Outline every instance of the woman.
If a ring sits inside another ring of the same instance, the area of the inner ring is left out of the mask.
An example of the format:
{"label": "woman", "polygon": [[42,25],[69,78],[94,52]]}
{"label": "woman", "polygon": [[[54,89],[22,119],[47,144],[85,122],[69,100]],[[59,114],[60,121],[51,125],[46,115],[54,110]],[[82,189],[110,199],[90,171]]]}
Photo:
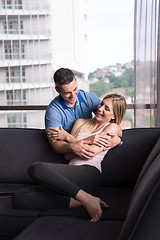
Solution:
{"label": "woman", "polygon": [[[83,206],[87,211],[93,223],[99,221],[102,215],[102,207],[107,207],[106,203],[96,196],[97,190],[100,182],[101,172],[101,163],[105,154],[107,153],[106,146],[104,146],[103,136],[101,136],[101,132],[108,134],[109,138],[109,131],[122,137],[122,131],[120,125],[126,109],[126,102],[123,96],[116,94],[111,94],[106,96],[105,96],[98,108],[97,112],[94,118],[89,120],[83,119],[78,119],[75,123],[70,134],[62,129],[58,130],[54,130],[50,132],[50,141],[59,140],[64,140],[72,143],[81,139],[85,139],[88,148],[93,149],[96,153],[95,157],[89,160],[85,160],[75,156],[68,155],[66,156],[69,161],[69,165],[49,163],[33,163],[29,168],[29,173],[32,178],[41,185],[48,189],[52,190],[51,197],[52,204],[51,208],[66,207],[71,207]],[[34,208],[35,197],[36,191],[32,193],[21,190],[14,196],[14,200],[17,207],[24,208]]]}

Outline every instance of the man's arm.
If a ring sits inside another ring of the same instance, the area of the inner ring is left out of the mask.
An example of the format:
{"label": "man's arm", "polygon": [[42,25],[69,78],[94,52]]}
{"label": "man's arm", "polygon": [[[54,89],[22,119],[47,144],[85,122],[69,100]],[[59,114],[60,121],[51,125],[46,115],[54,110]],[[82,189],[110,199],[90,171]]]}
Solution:
{"label": "man's arm", "polygon": [[[100,150],[96,146],[105,148],[105,150],[108,150],[115,146],[119,144],[121,140],[117,135],[122,135],[122,132],[120,127],[116,124],[109,124],[109,128],[107,126],[103,133],[92,136],[82,141],[78,141],[73,135],[76,135],[76,133],[80,126],[84,124],[87,120],[83,119],[78,119],[73,126],[71,134],[70,134],[63,129],[52,129],[49,131],[47,136],[50,143],[54,151],[60,154],[66,154],[71,153],[77,155],[82,158],[89,159],[96,155],[99,151]],[[108,133],[109,129],[113,133]],[[95,145],[93,146],[95,147],[91,147],[91,144]]]}
{"label": "man's arm", "polygon": [[72,129],[71,134],[70,134],[61,127],[60,129],[51,128],[46,130],[47,136],[48,139],[50,143],[52,148],[56,153],[63,154],[69,153],[74,151],[74,145],[68,143],[75,143],[79,142],[75,137],[77,129],[84,123],[84,120],[82,119],[78,119],[74,124],[73,128]]}
{"label": "man's arm", "polygon": [[[78,119],[75,123],[72,129],[71,134],[68,133],[64,130],[63,129],[52,131],[52,129],[51,128],[48,132],[47,130],[47,137],[50,143],[52,148],[56,153],[61,154],[73,153],[81,158],[85,159],[89,159],[93,157],[95,155],[94,150],[90,149],[88,145],[89,141],[83,140],[78,141],[74,136],[75,136],[77,131],[82,124],[88,120],[82,119]],[[57,136],[58,136],[58,140],[56,140],[56,139],[52,137],[56,135]],[[65,139],[65,141],[60,141],[63,139]],[[53,133],[54,131],[55,135]]]}
{"label": "man's arm", "polygon": [[91,137],[86,138],[87,141],[88,139],[91,143],[100,147],[105,147],[105,150],[109,150],[109,149],[113,148],[121,143],[122,130],[120,126],[116,124],[112,123],[106,127],[102,133],[95,135],[89,136]]}
{"label": "man's arm", "polygon": [[[97,141],[93,143],[94,142],[90,141],[87,143],[88,147],[88,151],[90,148],[91,152],[93,149],[94,153],[94,156],[103,151],[111,149],[109,141],[106,147],[105,145],[105,141],[103,137],[102,137],[99,138],[102,140],[102,138],[103,138],[103,142],[101,141],[100,144],[97,143]],[[106,138],[106,136],[108,136],[107,140],[111,139],[111,135],[112,137],[113,135],[117,137],[118,138],[119,138],[118,135],[122,135],[122,131],[120,126],[114,123],[110,123],[104,130],[105,131],[100,134],[104,134]],[[97,137],[97,135],[93,135],[95,136],[96,139]],[[89,139],[90,138],[86,138],[85,140]]]}
{"label": "man's arm", "polygon": [[52,148],[56,153],[61,154],[73,153],[83,159],[87,159],[86,160],[91,158],[96,155],[95,154],[94,150],[90,149],[88,146],[89,141],[83,140],[77,141],[79,142],[74,142],[70,143],[63,141],[57,141],[57,140],[53,142],[53,141],[48,138],[49,141]]}

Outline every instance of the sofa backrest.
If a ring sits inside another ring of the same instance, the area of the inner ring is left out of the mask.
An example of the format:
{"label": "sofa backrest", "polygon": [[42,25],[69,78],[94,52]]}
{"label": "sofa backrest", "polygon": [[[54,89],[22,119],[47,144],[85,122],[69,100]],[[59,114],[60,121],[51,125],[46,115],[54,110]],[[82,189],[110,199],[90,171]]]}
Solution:
{"label": "sofa backrest", "polygon": [[1,128],[0,131],[0,182],[17,183],[27,183],[32,181],[30,177],[28,176],[27,172],[28,166],[32,163],[37,161],[66,163],[63,155],[56,155],[51,148],[46,136],[45,130],[35,129],[13,129]]}
{"label": "sofa backrest", "polygon": [[159,154],[155,160],[152,163],[144,175],[132,196],[129,208],[128,213],[120,233],[118,240],[135,240],[133,239],[139,240],[143,239],[148,240],[155,239],[159,239],[160,233],[160,209],[159,205],[160,201],[160,155]]}
{"label": "sofa backrest", "polygon": [[[27,172],[28,166],[32,163],[37,161],[50,162],[67,163],[62,155],[58,155],[54,153],[47,139],[46,135],[45,130],[35,129],[14,129],[2,128],[0,131],[0,182],[17,183],[27,183],[32,181]],[[160,128],[146,128],[144,129],[128,129],[123,131],[123,143],[122,145],[111,150],[107,153],[102,163],[102,168],[103,172],[102,177],[102,186],[123,187],[133,187],[135,184],[142,167],[145,161],[152,149],[155,143],[160,135]]]}
{"label": "sofa backrest", "polygon": [[160,128],[137,128],[131,129],[123,130],[123,144],[109,151],[104,158],[102,165],[102,172],[103,170],[102,179],[102,186],[121,187],[126,187],[130,188],[135,186],[138,176],[146,160],[157,140],[160,136]]}
{"label": "sofa backrest", "polygon": [[145,162],[141,171],[138,177],[134,190],[135,191],[141,180],[150,166],[156,158],[160,153],[160,138],[159,138],[152,149],[152,150],[149,155]]}

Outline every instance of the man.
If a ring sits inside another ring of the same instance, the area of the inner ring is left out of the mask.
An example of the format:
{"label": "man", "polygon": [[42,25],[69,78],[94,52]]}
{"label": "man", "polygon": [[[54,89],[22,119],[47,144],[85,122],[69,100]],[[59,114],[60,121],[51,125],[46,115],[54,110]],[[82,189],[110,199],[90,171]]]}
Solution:
{"label": "man", "polygon": [[[70,132],[75,121],[80,118],[88,119],[92,118],[92,113],[96,113],[97,108],[101,101],[98,97],[91,93],[82,90],[78,90],[76,79],[74,73],[70,69],[64,68],[60,68],[55,72],[54,76],[55,88],[59,95],[52,100],[48,107],[46,111],[45,118],[45,126],[47,130],[47,136],[50,143],[54,151],[57,153],[63,154],[72,152],[82,158],[89,159],[94,156],[94,151],[90,152],[87,148],[88,141],[82,140],[76,143],[68,143],[64,141],[52,141],[49,137],[48,131],[51,131],[52,128],[58,128],[62,127],[66,131]],[[111,133],[111,138],[109,141],[106,136],[106,144],[108,144],[108,149],[112,148],[121,143],[121,139],[116,135]]]}

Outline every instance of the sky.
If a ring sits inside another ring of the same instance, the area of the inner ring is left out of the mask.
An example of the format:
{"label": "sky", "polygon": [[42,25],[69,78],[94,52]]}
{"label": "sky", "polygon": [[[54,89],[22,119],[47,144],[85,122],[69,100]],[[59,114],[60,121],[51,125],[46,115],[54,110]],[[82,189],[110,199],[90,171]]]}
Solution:
{"label": "sky", "polygon": [[87,0],[88,22],[88,41],[89,63],[89,71],[92,72],[98,68],[102,68],[106,66],[113,65],[117,63],[123,63],[130,62],[133,58],[133,39],[134,17],[134,0]]}

